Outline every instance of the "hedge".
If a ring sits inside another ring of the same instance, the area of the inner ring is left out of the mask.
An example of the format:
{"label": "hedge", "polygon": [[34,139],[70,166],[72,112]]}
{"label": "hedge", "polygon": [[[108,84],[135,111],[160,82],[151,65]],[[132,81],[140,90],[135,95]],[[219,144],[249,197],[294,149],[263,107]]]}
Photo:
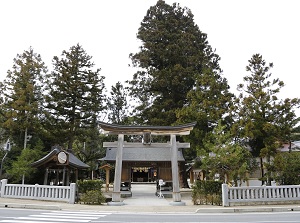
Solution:
{"label": "hedge", "polygon": [[83,202],[85,204],[101,204],[105,202],[105,198],[102,192],[103,182],[104,181],[98,180],[81,180],[77,181],[77,182],[79,198],[79,202]]}
{"label": "hedge", "polygon": [[222,182],[220,181],[196,181],[192,191],[192,200],[195,206],[196,205],[210,204],[213,205],[221,205],[222,203]]}

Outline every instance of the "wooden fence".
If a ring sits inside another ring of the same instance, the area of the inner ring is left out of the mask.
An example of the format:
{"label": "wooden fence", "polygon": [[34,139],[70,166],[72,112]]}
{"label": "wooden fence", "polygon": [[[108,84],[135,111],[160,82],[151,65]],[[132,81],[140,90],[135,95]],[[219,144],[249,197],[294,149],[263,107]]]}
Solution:
{"label": "wooden fence", "polygon": [[42,185],[34,184],[36,185],[16,184],[7,184],[7,179],[2,179],[0,185],[1,185],[0,190],[0,197],[7,198],[19,198],[28,199],[41,200],[62,201],[67,202],[73,204],[75,203],[76,188],[76,184],[71,182],[70,186],[58,186]]}

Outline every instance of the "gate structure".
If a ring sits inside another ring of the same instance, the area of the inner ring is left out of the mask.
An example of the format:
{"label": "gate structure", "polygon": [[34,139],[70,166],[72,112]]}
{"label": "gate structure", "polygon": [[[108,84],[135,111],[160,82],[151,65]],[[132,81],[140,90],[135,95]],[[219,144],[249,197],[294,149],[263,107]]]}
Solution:
{"label": "gate structure", "polygon": [[[185,205],[185,203],[181,201],[179,178],[178,161],[182,161],[183,157],[182,158],[178,149],[185,148],[190,148],[190,143],[180,143],[176,141],[176,136],[181,135],[189,135],[196,123],[197,122],[175,126],[128,126],[104,123],[105,122],[99,122],[99,124],[104,133],[118,135],[118,142],[105,142],[103,147],[115,148],[114,156],[115,162],[115,166],[114,185],[112,195],[112,201],[109,205],[124,205],[121,201],[121,185],[122,179],[127,177],[129,172],[128,162],[122,169],[123,159],[123,155],[126,156],[126,152],[133,148],[137,149],[134,151],[143,150],[147,150],[156,151],[159,155],[159,150],[161,147],[161,153],[165,153],[166,149],[168,150],[167,156],[169,156],[169,161],[171,161],[171,177],[169,176],[172,183],[172,194],[173,202],[169,203],[172,205]],[[166,143],[151,143],[151,135],[170,135],[170,141]],[[143,135],[143,143],[129,143],[124,141],[124,135]],[[151,172],[147,179],[151,179],[156,173]],[[150,166],[145,165],[145,170],[151,170]],[[165,176],[168,176],[167,172],[167,167],[165,167]],[[140,176],[137,180],[138,181],[144,180]],[[147,160],[146,156],[143,160]]]}

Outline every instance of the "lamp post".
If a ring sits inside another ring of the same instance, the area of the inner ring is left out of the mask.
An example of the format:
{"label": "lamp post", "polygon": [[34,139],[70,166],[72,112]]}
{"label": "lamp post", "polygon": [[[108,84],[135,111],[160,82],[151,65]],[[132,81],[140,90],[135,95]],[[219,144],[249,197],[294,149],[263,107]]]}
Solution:
{"label": "lamp post", "polygon": [[5,159],[7,155],[7,151],[1,161],[0,174],[0,180],[2,180],[2,172],[4,159]]}
{"label": "lamp post", "polygon": [[6,157],[8,153],[9,150],[10,152],[10,146],[11,148],[9,138],[6,144],[6,146],[4,150],[6,151],[4,156],[3,157],[1,161],[0,174],[0,180],[2,180],[2,174],[3,164]]}

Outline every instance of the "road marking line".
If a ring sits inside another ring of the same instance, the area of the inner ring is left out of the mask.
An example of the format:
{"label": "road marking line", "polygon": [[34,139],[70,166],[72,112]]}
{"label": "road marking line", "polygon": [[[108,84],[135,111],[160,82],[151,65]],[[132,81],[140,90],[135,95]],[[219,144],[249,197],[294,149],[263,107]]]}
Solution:
{"label": "road marking line", "polygon": [[[82,219],[83,220],[69,219],[60,219],[58,218],[54,220],[57,222],[90,222],[90,220],[86,220]],[[50,220],[49,218],[45,218],[39,217],[41,218],[25,217],[19,217],[15,219],[18,220],[40,220],[45,221]]]}
{"label": "road marking line", "polygon": [[[90,217],[74,216],[70,216],[60,215],[55,217],[57,218],[55,219],[60,219],[64,218],[69,219],[87,219],[94,220],[99,218],[97,217]],[[51,215],[29,215],[29,217],[39,217],[48,218],[52,218],[55,216]]]}
{"label": "road marking line", "polygon": [[107,215],[105,214],[88,214],[72,213],[73,214],[69,213],[41,213],[41,215],[57,216],[76,216],[91,217],[103,217]]}
{"label": "road marking line", "polygon": [[93,212],[84,212],[78,211],[80,212],[70,211],[51,211],[51,213],[59,213],[74,214],[83,214],[96,215],[98,214],[103,215],[101,214],[105,215],[109,215],[113,213],[109,212],[95,212],[97,211]]}
{"label": "road marking line", "polygon": [[[3,220],[5,221],[0,221],[0,222],[7,223],[56,223],[58,222],[54,222],[50,221],[52,222],[48,221],[31,221],[17,220]],[[73,221],[69,222],[71,223]]]}

